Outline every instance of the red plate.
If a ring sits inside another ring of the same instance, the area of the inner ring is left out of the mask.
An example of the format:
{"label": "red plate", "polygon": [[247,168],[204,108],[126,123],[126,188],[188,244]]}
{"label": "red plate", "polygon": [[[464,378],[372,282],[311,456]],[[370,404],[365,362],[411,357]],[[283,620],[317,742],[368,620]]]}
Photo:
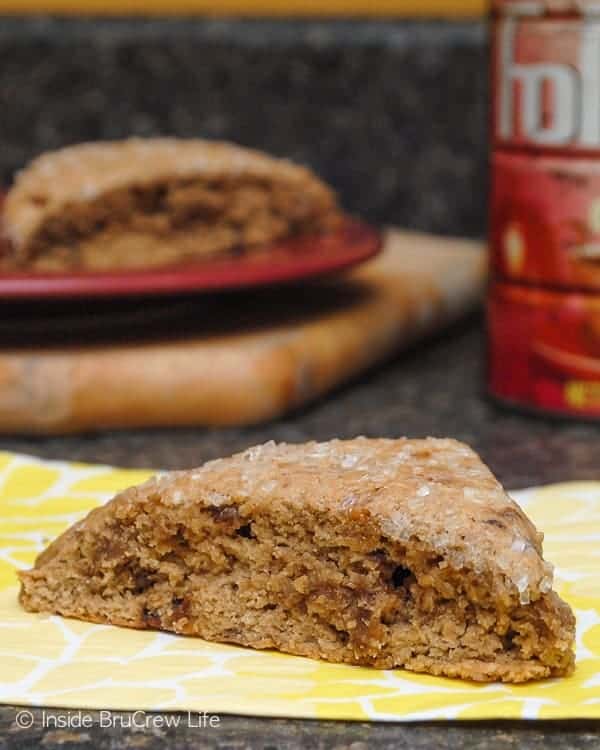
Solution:
{"label": "red plate", "polygon": [[137,269],[109,272],[45,273],[0,273],[0,299],[37,299],[139,295],[153,295],[224,290],[302,280],[345,269],[373,257],[381,248],[381,236],[375,229],[358,220],[347,218],[338,231],[323,235],[292,240],[267,247],[259,252],[234,258],[220,259],[142,270]]}

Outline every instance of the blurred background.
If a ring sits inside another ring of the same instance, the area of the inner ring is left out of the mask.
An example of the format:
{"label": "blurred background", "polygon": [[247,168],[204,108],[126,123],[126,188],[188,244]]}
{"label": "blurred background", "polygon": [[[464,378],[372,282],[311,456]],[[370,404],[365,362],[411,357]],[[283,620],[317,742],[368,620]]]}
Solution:
{"label": "blurred background", "polygon": [[219,0],[139,0],[125,3],[111,0],[0,0],[0,179],[9,184],[14,171],[39,152],[82,140],[165,134],[229,139],[308,163],[340,191],[344,205],[375,222],[399,224],[434,232],[479,236],[485,232],[487,60],[484,0]]}
{"label": "blurred background", "polygon": [[[483,240],[487,223],[488,163],[488,20],[484,0],[196,0],[0,0],[0,180],[9,187],[14,173],[36,155],[77,141],[155,135],[197,136],[234,141],[310,165],[339,192],[343,207],[375,224]],[[450,435],[471,443],[509,487],[598,475],[598,427],[536,418],[496,407],[485,396],[486,345],[481,305],[484,284],[480,261],[470,260],[438,266],[435,239],[423,251],[410,239],[396,249],[399,258],[409,246],[419,263],[396,276],[393,301],[384,269],[373,294],[398,316],[397,332],[391,337],[380,312],[370,313],[356,337],[356,352],[369,349],[371,365],[358,378],[340,354],[334,383],[351,380],[311,404],[255,426],[205,427],[203,420],[179,429],[141,429],[135,420],[122,431],[96,431],[89,404],[111,416],[114,396],[123,412],[138,397],[142,382],[149,402],[158,391],[167,410],[171,393],[178,393],[180,405],[202,393],[206,382],[193,371],[194,355],[213,364],[210,345],[222,332],[268,331],[267,318],[287,326],[285,339],[276,332],[274,360],[288,362],[297,322],[319,320],[338,305],[342,316],[364,305],[342,286],[316,295],[314,287],[261,292],[220,297],[97,303],[84,299],[68,305],[0,302],[0,409],[2,426],[31,421],[34,432],[64,418],[70,397],[75,422],[81,418],[85,434],[62,436],[3,435],[0,448],[50,457],[100,461],[120,465],[180,468],[270,439],[294,441],[356,436]],[[277,382],[274,397],[300,402],[310,368],[302,351],[290,367],[296,380]],[[414,340],[474,306],[480,310],[417,346]],[[320,363],[329,369],[329,353],[318,338]],[[438,299],[438,319],[431,319],[431,294]],[[228,340],[220,338],[224,360],[230,355]],[[127,347],[134,327],[142,342]],[[289,396],[294,387],[301,392],[297,401]],[[231,368],[242,381],[244,368]]]}

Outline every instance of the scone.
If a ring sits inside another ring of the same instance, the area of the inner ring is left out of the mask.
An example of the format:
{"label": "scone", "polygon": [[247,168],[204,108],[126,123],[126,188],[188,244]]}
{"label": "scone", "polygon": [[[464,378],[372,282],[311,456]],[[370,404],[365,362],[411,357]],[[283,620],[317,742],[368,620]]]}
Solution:
{"label": "scone", "polygon": [[340,215],[334,193],[307,168],[232,144],[191,139],[157,138],[80,144],[41,155],[19,174],[4,203],[3,232],[11,249],[9,260],[16,266],[45,270],[149,267],[222,254],[247,252],[275,241],[327,231],[339,225]]}
{"label": "scone", "polygon": [[20,600],[25,609],[138,628],[154,628],[262,649],[272,648],[293,654],[386,669],[401,667],[419,672],[484,681],[518,682],[568,674],[573,666],[574,618],[570,608],[552,590],[552,567],[542,559],[542,536],[469,447],[453,440],[360,439],[295,445],[269,443],[192,470],[167,474],[126,490],[70,528],[40,555],[33,569],[21,573]]}

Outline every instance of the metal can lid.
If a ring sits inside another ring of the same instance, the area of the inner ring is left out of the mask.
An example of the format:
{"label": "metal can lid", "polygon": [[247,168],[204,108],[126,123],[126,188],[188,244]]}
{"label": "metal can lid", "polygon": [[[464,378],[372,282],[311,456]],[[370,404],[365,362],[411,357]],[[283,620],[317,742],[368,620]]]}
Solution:
{"label": "metal can lid", "polygon": [[537,17],[547,15],[555,15],[574,14],[583,16],[600,15],[600,0],[492,0],[492,11],[500,15],[505,15],[531,17]]}

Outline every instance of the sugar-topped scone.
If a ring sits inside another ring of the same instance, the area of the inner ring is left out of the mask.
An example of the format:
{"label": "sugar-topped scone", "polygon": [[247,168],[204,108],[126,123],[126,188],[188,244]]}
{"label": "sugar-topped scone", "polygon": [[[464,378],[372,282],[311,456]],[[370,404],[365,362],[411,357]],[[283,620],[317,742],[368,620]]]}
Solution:
{"label": "sugar-topped scone", "polygon": [[277,240],[326,231],[338,225],[340,217],[334,193],[309,170],[285,160],[227,143],[169,138],[132,139],[122,141],[86,143],[43,154],[18,174],[4,204],[3,229],[11,251],[9,259],[13,264],[43,270],[148,267],[233,252],[245,252]]}
{"label": "sugar-topped scone", "polygon": [[66,531],[38,557],[33,569],[21,573],[21,602],[25,609],[138,628],[154,628],[262,649],[272,648],[298,655],[387,669],[398,667],[433,674],[482,681],[499,680],[515,682],[568,674],[572,668],[575,621],[570,608],[552,590],[552,567],[542,559],[541,535],[470,448],[453,440],[361,439],[294,445],[269,443],[189,471],[168,473],[126,490]]}

